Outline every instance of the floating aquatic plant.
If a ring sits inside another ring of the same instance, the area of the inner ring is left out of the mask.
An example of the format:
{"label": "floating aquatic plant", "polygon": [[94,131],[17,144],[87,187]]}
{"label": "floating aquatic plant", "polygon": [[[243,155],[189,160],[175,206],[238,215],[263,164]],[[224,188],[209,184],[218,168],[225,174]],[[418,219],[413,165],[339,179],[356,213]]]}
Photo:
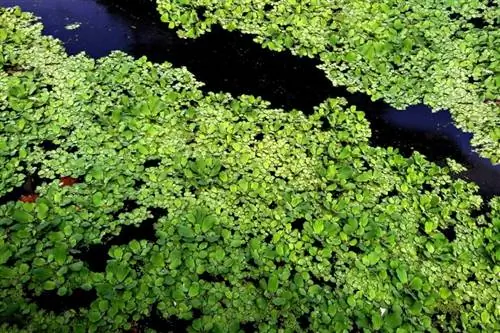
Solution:
{"label": "floating aquatic plant", "polygon": [[179,34],[186,37],[196,37],[210,30],[211,26],[218,24],[229,30],[238,30],[255,36],[255,41],[270,49],[280,51],[287,49],[300,56],[316,57],[322,60],[321,67],[334,86],[347,86],[350,90],[368,93],[374,99],[382,99],[398,108],[421,103],[429,104],[434,110],[449,109],[457,126],[474,134],[472,143],[481,154],[496,163],[500,162],[500,81],[499,24],[500,10],[497,1],[480,0],[470,1],[429,1],[413,0],[409,1],[389,0],[366,1],[362,0],[283,0],[231,1],[209,0],[156,0],[162,20],[172,28],[179,27]]}
{"label": "floating aquatic plant", "polygon": [[[498,290],[500,201],[482,202],[475,185],[456,179],[448,168],[434,165],[417,152],[407,159],[394,150],[369,146],[370,129],[363,113],[339,99],[327,99],[310,116],[272,108],[259,97],[200,92],[200,83],[184,68],[174,68],[169,63],[153,64],[144,58],[136,60],[119,51],[95,61],[83,55],[67,56],[58,40],[41,35],[42,26],[32,16],[17,9],[0,9],[0,165],[0,330],[11,332],[91,332],[136,330],[148,327],[147,317],[155,316],[187,326],[190,331],[238,332],[245,328],[263,332],[291,331],[338,332],[357,330],[455,332],[491,332],[499,330]],[[123,233],[141,229],[152,224],[151,234]],[[34,199],[24,200],[10,194],[19,192]],[[48,299],[60,307],[48,307],[42,299]],[[75,301],[81,294],[86,303]]]}

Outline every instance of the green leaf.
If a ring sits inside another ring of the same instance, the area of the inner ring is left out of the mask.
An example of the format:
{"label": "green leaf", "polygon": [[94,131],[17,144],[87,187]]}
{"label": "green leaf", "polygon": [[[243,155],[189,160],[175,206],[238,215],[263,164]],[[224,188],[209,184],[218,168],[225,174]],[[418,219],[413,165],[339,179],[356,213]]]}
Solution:
{"label": "green leaf", "polygon": [[49,206],[44,203],[40,202],[37,206],[37,215],[39,219],[43,220],[47,218],[49,210]]}
{"label": "green leaf", "polygon": [[190,297],[194,297],[198,296],[200,291],[200,287],[198,283],[193,283],[190,287],[188,293],[188,294]]}
{"label": "green leaf", "polygon": [[111,257],[118,259],[121,259],[123,256],[123,249],[120,247],[115,247],[111,249],[110,249],[109,253]]}
{"label": "green leaf", "polygon": [[183,237],[188,238],[192,238],[196,235],[195,234],[193,230],[190,226],[186,225],[179,225],[177,229],[178,233]]}
{"label": "green leaf", "polygon": [[326,175],[325,176],[327,180],[334,180],[337,173],[337,170],[335,166],[333,165],[329,165],[327,169]]}
{"label": "green leaf", "polygon": [[413,315],[417,315],[420,314],[423,308],[423,306],[421,302],[419,301],[415,301],[410,307],[410,311]]}
{"label": "green leaf", "polygon": [[279,284],[278,275],[274,273],[272,274],[271,274],[268,280],[267,286],[267,290],[272,293],[276,292]]}
{"label": "green leaf", "polygon": [[373,327],[375,330],[379,330],[383,325],[383,319],[380,313],[374,313],[372,316],[372,321]]}
{"label": "green leaf", "polygon": [[172,292],[172,298],[177,301],[180,301],[184,300],[185,297],[184,294],[180,288],[176,289],[175,288]]}
{"label": "green leaf", "polygon": [[26,124],[26,120],[24,119],[19,119],[17,122],[17,127],[22,130],[23,129],[25,128]]}
{"label": "green leaf", "polygon": [[353,233],[357,230],[359,226],[358,221],[352,218],[351,217],[345,225],[344,224],[343,230],[347,235],[351,235]]}
{"label": "green leaf", "polygon": [[81,270],[83,268],[84,264],[82,261],[79,261],[74,263],[70,265],[69,264],[69,268],[73,271],[77,272]]}
{"label": "green leaf", "polygon": [[349,179],[352,175],[353,174],[353,170],[351,167],[347,166],[342,166],[344,167],[341,167],[338,173],[338,178],[345,180]]}
{"label": "green leaf", "polygon": [[257,251],[259,250],[261,245],[259,240],[256,238],[252,238],[249,243],[251,251]]}
{"label": "green leaf", "polygon": [[218,247],[214,253],[214,258],[219,261],[221,261],[223,260],[225,256],[225,252],[222,248]]}
{"label": "green leaf", "polygon": [[42,268],[37,268],[33,269],[32,273],[35,280],[38,281],[44,281],[50,278],[53,274],[51,270],[47,268]]}
{"label": "green leaf", "polygon": [[408,282],[408,279],[406,271],[404,267],[398,267],[396,271],[398,278],[401,282],[402,283],[404,284]]}
{"label": "green leaf", "polygon": [[65,247],[59,246],[52,250],[52,253],[56,262],[60,265],[64,264],[65,260],[66,262],[67,254],[67,250]]}
{"label": "green leaf", "polygon": [[57,295],[60,296],[64,296],[68,293],[68,289],[65,287],[60,287],[57,292]]}
{"label": "green leaf", "polygon": [[279,256],[283,256],[285,254],[285,250],[283,244],[278,244],[276,247],[276,252]]}
{"label": "green leaf", "polygon": [[316,234],[320,234],[324,229],[324,222],[320,220],[316,220],[313,225],[313,229]]}
{"label": "green leaf", "polygon": [[372,172],[368,171],[369,172],[365,172],[357,176],[356,179],[357,182],[366,182],[372,179]]}
{"label": "green leaf", "polygon": [[166,14],[162,14],[160,18],[161,21],[165,23],[169,22],[169,16]]}
{"label": "green leaf", "polygon": [[8,35],[7,30],[6,30],[2,28],[0,28],[0,42],[2,42],[6,40]]}
{"label": "green leaf", "polygon": [[151,257],[151,261],[155,267],[164,267],[165,265],[165,261],[162,253],[154,253]]}
{"label": "green leaf", "polygon": [[121,110],[119,109],[114,109],[112,112],[111,118],[114,123],[118,123],[121,119],[122,115],[121,117]]}
{"label": "green leaf", "polygon": [[141,247],[140,243],[136,240],[134,238],[129,244],[129,246],[133,253],[137,254],[141,251]]}
{"label": "green leaf", "polygon": [[353,62],[355,61],[357,57],[355,53],[351,52],[350,52],[346,54],[345,59],[348,62]]}
{"label": "green leaf", "polygon": [[213,215],[209,215],[204,218],[201,225],[202,232],[207,232],[212,229],[212,228],[214,225],[216,220],[214,216]]}
{"label": "green leaf", "polygon": [[106,312],[108,310],[109,306],[109,301],[107,300],[102,300],[98,302],[98,307],[101,312]]}
{"label": "green leaf", "polygon": [[275,305],[280,306],[284,305],[289,301],[285,298],[279,297],[278,298],[274,298],[272,301]]}
{"label": "green leaf", "polygon": [[425,222],[425,226],[424,229],[427,234],[431,234],[434,229],[434,223],[429,221],[427,222]]}
{"label": "green leaf", "polygon": [[441,287],[439,290],[439,295],[440,293],[441,298],[446,299],[450,297],[452,293],[451,292],[448,288]]}
{"label": "green leaf", "polygon": [[54,290],[56,287],[56,283],[52,281],[45,281],[43,285],[44,290]]}
{"label": "green leaf", "polygon": [[391,311],[391,313],[390,313],[386,316],[385,317],[384,321],[389,328],[394,329],[395,329],[401,326],[402,322],[401,314],[400,311]]}
{"label": "green leaf", "polygon": [[175,269],[176,268],[182,264],[182,256],[180,251],[176,250],[177,251],[172,251],[169,258],[170,260],[170,265],[169,265],[171,269]]}
{"label": "green leaf", "polygon": [[103,198],[103,193],[101,192],[96,192],[92,197],[92,201],[95,206],[100,206],[102,202]]}
{"label": "green leaf", "polygon": [[23,210],[15,210],[12,215],[12,216],[17,222],[24,223],[32,222],[34,219],[34,217],[30,214]]}
{"label": "green leaf", "polygon": [[101,312],[100,312],[96,310],[92,310],[88,312],[88,317],[90,321],[90,322],[95,323],[99,321],[100,321],[101,317],[102,317]]}
{"label": "green leaf", "polygon": [[5,264],[12,255],[12,253],[10,249],[9,249],[7,245],[2,245],[0,248],[0,265],[3,264]]}
{"label": "green leaf", "polygon": [[414,277],[411,282],[410,285],[412,289],[417,290],[421,290],[423,285],[423,282],[421,278],[419,277]]}
{"label": "green leaf", "polygon": [[490,314],[486,310],[481,313],[481,320],[483,323],[484,324],[488,324],[490,321]]}
{"label": "green leaf", "polygon": [[59,232],[54,232],[50,233],[48,237],[52,242],[57,243],[63,241],[65,238],[65,234],[63,232],[57,231]]}
{"label": "green leaf", "polygon": [[380,256],[378,252],[374,251],[372,251],[367,255],[363,257],[362,261],[364,265],[369,266],[375,265],[380,259]]}
{"label": "green leaf", "polygon": [[131,270],[130,269],[126,264],[120,263],[115,263],[117,264],[111,266],[111,271],[114,275],[117,281],[122,282],[125,280],[125,279],[129,274]]}

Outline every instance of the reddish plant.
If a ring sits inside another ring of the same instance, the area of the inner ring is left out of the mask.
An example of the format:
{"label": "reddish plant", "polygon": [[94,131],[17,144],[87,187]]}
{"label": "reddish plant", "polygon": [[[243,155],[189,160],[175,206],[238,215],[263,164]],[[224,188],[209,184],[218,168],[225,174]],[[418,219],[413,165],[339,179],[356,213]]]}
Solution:
{"label": "reddish plant", "polygon": [[24,203],[32,203],[36,201],[38,199],[39,195],[37,194],[29,194],[27,195],[23,195],[19,198],[19,202],[20,201]]}
{"label": "reddish plant", "polygon": [[64,176],[60,178],[60,186],[72,186],[79,181],[75,178],[67,176]]}

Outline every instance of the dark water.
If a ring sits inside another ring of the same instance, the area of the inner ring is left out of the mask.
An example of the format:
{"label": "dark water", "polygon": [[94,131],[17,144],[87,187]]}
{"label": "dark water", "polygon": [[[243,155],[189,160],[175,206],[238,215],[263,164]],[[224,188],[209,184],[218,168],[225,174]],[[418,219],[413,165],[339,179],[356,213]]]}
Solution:
{"label": "dark water", "polygon": [[[182,39],[160,22],[152,1],[142,0],[1,0],[1,6],[19,5],[24,10],[33,12],[42,19],[45,27],[44,32],[62,40],[69,54],[75,54],[83,51],[92,57],[97,58],[108,55],[112,50],[121,50],[137,57],[145,55],[153,62],[169,61],[176,66],[185,66],[201,81],[207,83],[203,90],[229,92],[235,95],[250,94],[261,96],[271,102],[273,106],[288,109],[297,108],[308,113],[326,98],[340,96],[344,97],[352,104],[365,111],[373,132],[372,143],[379,146],[397,148],[406,156],[417,150],[441,165],[448,156],[465,165],[469,169],[461,176],[478,184],[482,195],[486,198],[500,194],[500,165],[495,166],[471,150],[470,142],[471,134],[462,132],[453,125],[449,112],[432,113],[425,105],[412,106],[403,112],[397,110],[382,102],[372,102],[368,96],[363,94],[350,94],[344,87],[333,87],[321,71],[316,68],[318,61],[294,56],[287,52],[276,53],[264,49],[252,41],[252,37],[235,32],[228,32],[218,28],[197,39]],[[79,21],[80,28],[68,31],[65,26]]]}

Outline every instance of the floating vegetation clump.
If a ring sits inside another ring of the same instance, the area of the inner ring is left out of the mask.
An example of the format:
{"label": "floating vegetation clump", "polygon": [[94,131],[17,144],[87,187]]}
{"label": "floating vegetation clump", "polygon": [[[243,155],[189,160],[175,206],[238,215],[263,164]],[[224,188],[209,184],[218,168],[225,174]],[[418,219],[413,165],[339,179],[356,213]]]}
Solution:
{"label": "floating vegetation clump", "polygon": [[279,51],[287,49],[298,55],[321,58],[321,67],[335,86],[347,86],[350,90],[368,93],[374,99],[382,99],[399,108],[424,102],[436,110],[449,109],[458,127],[474,134],[472,143],[482,155],[489,158],[495,163],[500,163],[500,31],[499,27],[500,11],[498,0],[451,1],[347,0],[259,0],[255,1],[185,0],[157,0],[162,20],[169,23],[170,27],[180,27],[181,36],[195,37],[209,30],[212,25],[218,24],[229,30],[235,29],[254,35],[257,42],[268,48]]}
{"label": "floating vegetation clump", "polygon": [[158,65],[117,52],[95,61],[83,55],[67,56],[58,41],[41,35],[42,26],[32,16],[17,9],[0,9],[0,293],[0,330],[8,332],[91,332],[152,331],[156,328],[197,332],[238,332],[244,330],[267,332],[421,331],[440,332],[492,332],[500,330],[498,305],[500,201],[482,202],[475,185],[454,179],[451,169],[437,166],[416,153],[407,159],[394,150],[369,146],[370,129],[363,113],[339,99],[325,100],[311,116],[269,108],[269,103],[255,97],[200,92],[200,84],[185,68],[174,68],[168,63]]}

